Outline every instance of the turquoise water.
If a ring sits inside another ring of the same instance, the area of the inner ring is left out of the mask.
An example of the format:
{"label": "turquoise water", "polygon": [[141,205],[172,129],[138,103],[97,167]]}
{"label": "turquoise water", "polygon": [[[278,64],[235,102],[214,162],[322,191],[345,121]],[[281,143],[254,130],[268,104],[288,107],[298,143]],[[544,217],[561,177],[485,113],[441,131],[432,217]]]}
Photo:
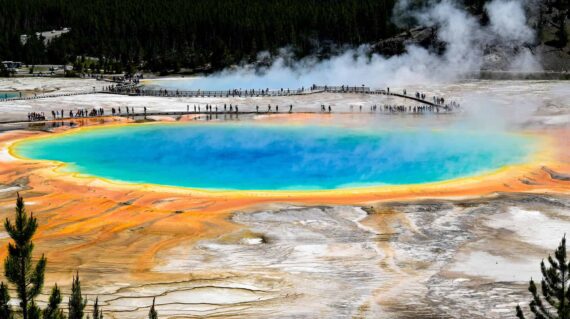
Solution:
{"label": "turquoise water", "polygon": [[8,99],[12,98],[19,97],[20,92],[0,92],[0,99]]}
{"label": "turquoise water", "polygon": [[455,131],[361,131],[318,126],[271,126],[247,123],[243,124],[168,124],[134,125],[111,128],[99,128],[48,139],[31,140],[16,145],[16,153],[28,158],[59,161],[70,164],[65,169],[89,175],[130,182],[138,182],[207,189],[270,190],[298,189],[303,190],[330,189],[379,185],[411,184],[433,182],[474,175],[494,170],[506,165],[524,162],[533,151],[534,141],[528,137],[499,133],[479,133]]}

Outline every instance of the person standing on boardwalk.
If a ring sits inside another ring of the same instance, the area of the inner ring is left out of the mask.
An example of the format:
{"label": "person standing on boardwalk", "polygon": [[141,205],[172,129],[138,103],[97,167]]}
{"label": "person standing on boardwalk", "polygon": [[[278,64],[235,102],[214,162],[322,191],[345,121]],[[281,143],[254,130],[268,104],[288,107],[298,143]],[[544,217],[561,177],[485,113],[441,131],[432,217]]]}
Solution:
{"label": "person standing on boardwalk", "polygon": [[293,113],[292,112],[293,105],[291,104],[289,109],[289,113]]}

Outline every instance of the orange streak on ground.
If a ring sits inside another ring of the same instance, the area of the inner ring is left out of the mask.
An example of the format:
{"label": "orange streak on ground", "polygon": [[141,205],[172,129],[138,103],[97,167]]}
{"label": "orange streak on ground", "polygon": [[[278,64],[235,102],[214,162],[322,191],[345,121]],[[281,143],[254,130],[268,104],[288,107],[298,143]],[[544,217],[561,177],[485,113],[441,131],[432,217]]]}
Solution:
{"label": "orange streak on ground", "polygon": [[[198,240],[217,237],[240,228],[229,220],[230,214],[235,211],[258,209],[272,203],[285,203],[305,205],[345,205],[394,200],[409,200],[421,198],[452,198],[482,196],[500,192],[570,193],[570,182],[553,179],[541,166],[546,165],[551,169],[561,173],[570,173],[569,131],[561,129],[535,133],[548,135],[552,144],[549,156],[529,164],[510,167],[485,176],[424,185],[370,188],[338,191],[292,192],[265,192],[205,191],[148,185],[121,184],[94,178],[78,177],[73,174],[57,172],[55,163],[38,161],[15,159],[6,151],[13,142],[25,138],[52,134],[26,131],[13,131],[0,134],[0,185],[23,185],[22,193],[29,208],[38,217],[40,227],[35,239],[37,252],[45,252],[49,262],[48,270],[53,280],[69,281],[69,273],[80,268],[94,287],[111,282],[142,282],[175,277],[152,272],[152,268],[161,262],[154,257],[161,251]],[[0,218],[13,217],[14,194],[0,193]],[[80,125],[105,124],[100,121],[84,121]],[[0,259],[4,259],[6,251],[0,249]],[[0,246],[6,245],[8,239],[0,239]],[[295,116],[295,120],[304,121],[303,116]]]}

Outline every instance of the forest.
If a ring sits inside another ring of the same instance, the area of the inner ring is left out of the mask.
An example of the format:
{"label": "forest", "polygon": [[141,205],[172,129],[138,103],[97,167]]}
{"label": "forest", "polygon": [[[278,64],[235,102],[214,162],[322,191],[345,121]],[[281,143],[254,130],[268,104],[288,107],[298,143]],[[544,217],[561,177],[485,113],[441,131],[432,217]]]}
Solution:
{"label": "forest", "polygon": [[[0,0],[0,59],[20,61],[26,64],[52,64],[75,63],[81,68],[79,61],[88,57],[111,64],[116,68],[142,68],[154,71],[188,69],[217,69],[255,58],[258,52],[265,51],[273,52],[283,47],[290,47],[296,56],[301,57],[311,54],[326,54],[332,48],[357,45],[371,42],[391,36],[398,32],[390,17],[395,0],[222,0],[218,1],[198,0],[122,0]],[[43,40],[33,36],[23,46],[20,42],[20,35],[64,28],[71,28],[71,32],[51,41],[46,46]]]}

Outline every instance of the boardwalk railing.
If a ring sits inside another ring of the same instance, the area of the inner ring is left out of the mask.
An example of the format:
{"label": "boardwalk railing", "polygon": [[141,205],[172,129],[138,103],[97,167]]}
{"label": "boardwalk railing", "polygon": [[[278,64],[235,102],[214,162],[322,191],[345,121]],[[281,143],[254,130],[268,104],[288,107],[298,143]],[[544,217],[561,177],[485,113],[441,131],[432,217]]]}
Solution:
{"label": "boardwalk railing", "polygon": [[378,94],[384,91],[372,91],[369,87],[329,86],[314,86],[310,88],[269,90],[270,89],[228,90],[219,90],[215,91],[207,90],[169,90],[165,89],[155,90],[134,87],[124,88],[116,88],[102,92],[104,93],[124,94],[139,96],[181,97],[254,97],[277,96],[287,96],[326,92],[333,93],[357,93]]}
{"label": "boardwalk railing", "polygon": [[[0,98],[0,102],[16,101],[23,100],[32,100],[46,98],[62,97],[67,96],[73,96],[80,95],[93,94],[100,93],[100,91],[88,90],[90,91],[73,92],[69,93],[53,94],[46,94],[30,96],[14,97],[8,98]],[[1,93],[0,92],[0,97],[1,97]]]}
{"label": "boardwalk railing", "polygon": [[335,93],[373,93],[370,88],[371,87],[359,86],[313,86],[312,89],[316,91],[321,91]]}
{"label": "boardwalk railing", "polygon": [[0,99],[0,102],[23,100],[32,100],[36,99],[101,93],[137,96],[168,97],[249,97],[263,97],[286,96],[302,95],[320,93],[346,93],[387,95],[410,99],[423,104],[433,106],[440,106],[444,103],[436,103],[410,95],[395,93],[380,89],[373,90],[369,87],[363,86],[320,86],[314,85],[309,88],[293,89],[281,89],[275,90],[263,89],[237,90],[239,89],[227,90],[170,90],[164,89],[154,90],[136,86],[132,84],[124,85],[110,86],[98,91],[92,90],[71,93],[51,94],[17,97],[5,99]]}
{"label": "boardwalk railing", "polygon": [[288,96],[305,94],[310,93],[310,91],[298,89],[294,90],[289,89],[271,90],[266,89],[264,90],[257,90],[253,89],[249,90],[191,90],[187,91],[177,90],[168,90],[164,89],[156,90],[140,88],[121,88],[119,89],[113,89],[104,91],[101,93],[122,94],[136,96],[174,97],[257,97],[280,96]]}

